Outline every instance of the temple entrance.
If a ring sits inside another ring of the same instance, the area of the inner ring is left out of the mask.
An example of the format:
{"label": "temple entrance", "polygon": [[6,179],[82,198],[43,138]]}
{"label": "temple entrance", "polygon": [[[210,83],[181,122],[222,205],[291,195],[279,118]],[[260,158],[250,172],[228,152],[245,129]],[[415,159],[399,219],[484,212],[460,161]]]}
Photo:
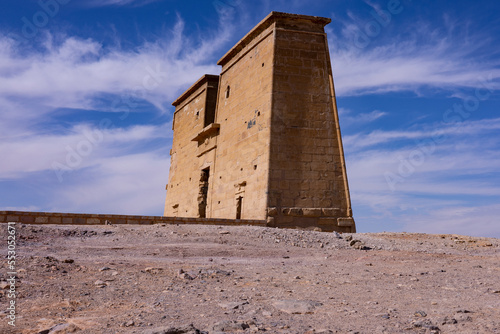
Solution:
{"label": "temple entrance", "polygon": [[199,186],[198,203],[198,217],[201,218],[206,218],[207,202],[209,183],[210,169],[209,167],[202,170],[200,176]]}

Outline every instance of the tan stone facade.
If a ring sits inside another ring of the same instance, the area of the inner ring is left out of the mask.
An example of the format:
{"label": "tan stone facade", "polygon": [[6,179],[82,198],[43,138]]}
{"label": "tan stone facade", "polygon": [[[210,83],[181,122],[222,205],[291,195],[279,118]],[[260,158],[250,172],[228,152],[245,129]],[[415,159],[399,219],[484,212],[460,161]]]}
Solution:
{"label": "tan stone facade", "polygon": [[219,60],[222,70],[220,76],[206,75],[199,80],[172,104],[176,107],[173,124],[174,135],[171,153],[171,164],[164,215],[168,216],[266,220],[268,226],[287,227],[318,227],[326,231],[355,232],[355,224],[353,220],[338,119],[327,39],[324,28],[331,20],[326,18],[272,12]]}

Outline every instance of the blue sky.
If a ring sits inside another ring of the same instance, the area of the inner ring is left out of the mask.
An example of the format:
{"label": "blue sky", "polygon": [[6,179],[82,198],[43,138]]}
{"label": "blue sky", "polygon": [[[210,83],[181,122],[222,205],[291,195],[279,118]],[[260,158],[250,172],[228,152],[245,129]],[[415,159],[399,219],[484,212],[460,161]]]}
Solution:
{"label": "blue sky", "polygon": [[130,0],[63,0],[21,1],[7,0],[0,15],[0,210],[23,210],[162,215],[168,173],[171,141],[172,101],[204,73],[219,74],[217,60],[272,10],[329,17],[333,20],[327,27],[354,215],[360,232],[397,231],[462,234],[500,237],[500,47],[500,3],[492,1],[339,0],[317,1],[220,0],[210,1]]}

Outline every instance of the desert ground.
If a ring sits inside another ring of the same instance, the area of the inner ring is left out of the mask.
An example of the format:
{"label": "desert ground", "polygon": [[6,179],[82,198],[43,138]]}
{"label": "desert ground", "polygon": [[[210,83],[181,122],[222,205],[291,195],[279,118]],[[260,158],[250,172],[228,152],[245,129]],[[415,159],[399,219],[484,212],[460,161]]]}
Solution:
{"label": "desert ground", "polygon": [[[243,226],[155,225],[142,226],[122,225],[88,226],[42,225],[15,224],[16,248],[15,287],[8,282],[7,239],[7,224],[1,224],[1,252],[0,333],[170,333],[370,333],[500,333],[500,240],[492,238],[402,233],[372,233],[342,234],[303,230],[279,229]],[[9,326],[8,309],[10,288],[15,288],[16,299],[15,327]]]}

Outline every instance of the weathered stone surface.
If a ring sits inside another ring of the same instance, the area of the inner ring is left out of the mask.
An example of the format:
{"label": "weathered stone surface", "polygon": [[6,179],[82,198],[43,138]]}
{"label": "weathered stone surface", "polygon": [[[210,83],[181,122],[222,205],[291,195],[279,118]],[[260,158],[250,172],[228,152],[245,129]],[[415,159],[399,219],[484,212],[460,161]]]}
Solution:
{"label": "weathered stone surface", "polygon": [[79,327],[72,323],[62,323],[64,324],[59,324],[49,329],[47,333],[50,334],[61,334],[74,333],[80,331]]}
{"label": "weathered stone surface", "polygon": [[308,314],[313,313],[317,307],[322,306],[322,304],[318,302],[314,301],[306,300],[278,300],[273,302],[273,306],[285,313],[294,314]]}
{"label": "weathered stone surface", "polygon": [[276,216],[278,213],[278,209],[275,207],[272,207],[268,208],[268,215],[271,216]]}
{"label": "weathered stone surface", "polygon": [[350,217],[346,217],[348,218],[338,218],[338,226],[347,227],[354,226],[354,220]]}
{"label": "weathered stone surface", "polygon": [[236,331],[242,331],[250,327],[246,322],[240,321],[223,321],[218,323],[213,326],[213,330],[216,332],[227,332],[232,333]]}
{"label": "weathered stone surface", "polygon": [[143,334],[204,334],[207,332],[203,332],[198,329],[197,329],[191,324],[179,327],[160,327],[152,329],[145,330]]}
{"label": "weathered stone surface", "polygon": [[322,209],[320,208],[304,208],[302,209],[304,217],[320,217],[322,214]]}

